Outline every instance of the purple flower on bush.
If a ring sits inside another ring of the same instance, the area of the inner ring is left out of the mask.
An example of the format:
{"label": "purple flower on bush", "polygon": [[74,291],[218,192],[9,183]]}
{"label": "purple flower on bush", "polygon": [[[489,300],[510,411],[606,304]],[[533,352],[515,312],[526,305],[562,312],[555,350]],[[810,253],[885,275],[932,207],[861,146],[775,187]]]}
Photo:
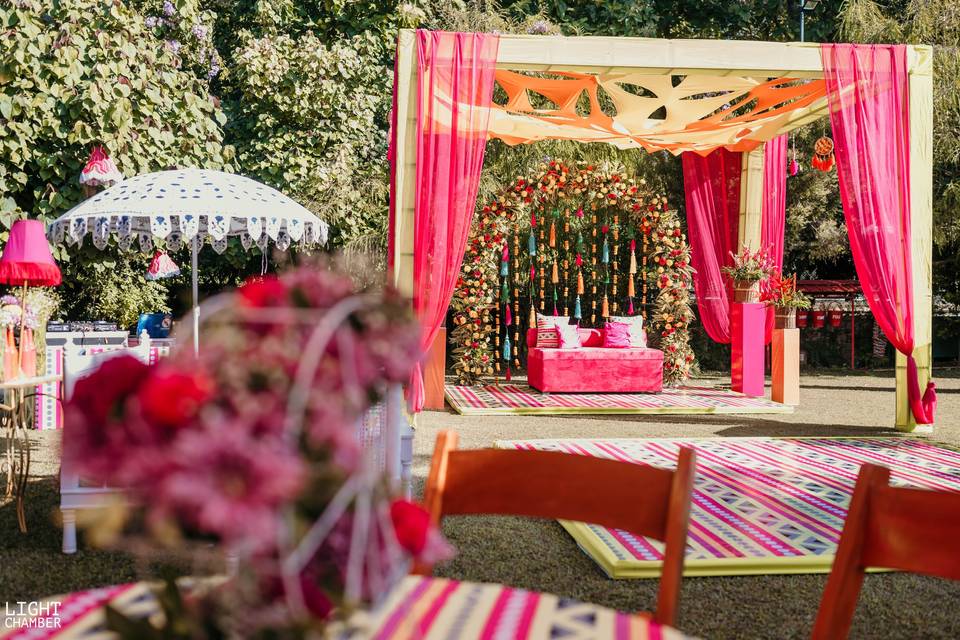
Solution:
{"label": "purple flower on bush", "polygon": [[527,30],[527,34],[533,34],[540,35],[548,33],[550,29],[550,25],[547,21],[543,20],[537,20],[530,25]]}
{"label": "purple flower on bush", "polygon": [[191,32],[196,39],[201,40],[205,38],[207,34],[207,27],[201,24],[197,24],[192,27]]}
{"label": "purple flower on bush", "polygon": [[165,0],[164,4],[162,9],[165,16],[171,17],[175,14],[176,10],[173,4],[170,0]]}
{"label": "purple flower on bush", "polygon": [[144,20],[144,24],[146,28],[151,29],[156,28],[159,23],[159,18],[155,16],[149,16]]}
{"label": "purple flower on bush", "polygon": [[179,53],[181,46],[180,42],[176,40],[168,40],[166,43],[167,48],[175,54]]}

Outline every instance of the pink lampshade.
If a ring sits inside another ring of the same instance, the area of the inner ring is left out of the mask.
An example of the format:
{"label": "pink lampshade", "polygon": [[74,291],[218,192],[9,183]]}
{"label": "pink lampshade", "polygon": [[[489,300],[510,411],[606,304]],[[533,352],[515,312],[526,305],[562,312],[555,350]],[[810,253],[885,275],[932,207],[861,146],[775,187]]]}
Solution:
{"label": "pink lampshade", "polygon": [[0,261],[0,283],[15,286],[56,286],[62,283],[61,271],[51,255],[45,232],[44,224],[38,220],[18,220],[13,224]]}

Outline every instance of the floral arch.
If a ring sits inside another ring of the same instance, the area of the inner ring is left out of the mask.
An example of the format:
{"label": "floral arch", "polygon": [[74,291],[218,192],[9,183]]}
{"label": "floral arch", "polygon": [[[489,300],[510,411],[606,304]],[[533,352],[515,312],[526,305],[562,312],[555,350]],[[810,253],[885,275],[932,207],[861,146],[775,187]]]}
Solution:
{"label": "floral arch", "polygon": [[510,376],[526,362],[526,328],[535,325],[535,313],[574,316],[582,326],[599,326],[611,315],[643,315],[650,343],[664,351],[664,381],[672,384],[687,379],[696,362],[689,345],[689,325],[695,319],[690,303],[692,276],[689,247],[676,210],[669,209],[666,198],[654,193],[644,181],[588,164],[569,165],[556,160],[541,164],[535,175],[519,176],[474,216],[461,272],[451,304],[453,327],[450,338],[456,376],[462,384],[476,383],[484,376]]}

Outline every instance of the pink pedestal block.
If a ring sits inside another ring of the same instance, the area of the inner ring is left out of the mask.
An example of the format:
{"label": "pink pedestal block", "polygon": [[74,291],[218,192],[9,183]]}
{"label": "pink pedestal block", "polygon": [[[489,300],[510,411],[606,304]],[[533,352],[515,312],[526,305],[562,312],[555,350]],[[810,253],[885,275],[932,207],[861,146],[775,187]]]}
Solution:
{"label": "pink pedestal block", "polygon": [[737,392],[756,397],[764,395],[764,339],[766,312],[766,305],[758,303],[731,303],[731,388]]}

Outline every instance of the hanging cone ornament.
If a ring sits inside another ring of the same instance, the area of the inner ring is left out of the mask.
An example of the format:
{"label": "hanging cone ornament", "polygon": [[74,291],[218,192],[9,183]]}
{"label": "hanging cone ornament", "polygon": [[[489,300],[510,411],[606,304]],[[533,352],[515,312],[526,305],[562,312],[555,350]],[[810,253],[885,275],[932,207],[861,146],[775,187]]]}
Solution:
{"label": "hanging cone ornament", "polygon": [[95,146],[88,160],[81,173],[79,180],[80,184],[93,187],[104,186],[110,186],[123,180],[124,178],[114,161],[109,157],[102,146]]}
{"label": "hanging cone ornament", "polygon": [[584,281],[582,271],[578,271],[577,278],[577,294],[580,295],[584,294]]}
{"label": "hanging cone ornament", "polygon": [[528,326],[531,328],[537,328],[536,310],[531,302],[529,311]]}
{"label": "hanging cone ornament", "polygon": [[825,172],[829,172],[834,166],[835,162],[834,153],[834,142],[828,137],[824,136],[817,140],[814,147],[814,155],[811,161],[811,165],[818,170]]}
{"label": "hanging cone ornament", "polygon": [[628,297],[633,298],[635,295],[635,284],[634,279],[632,275],[628,276]]}
{"label": "hanging cone ornament", "polygon": [[579,294],[575,299],[574,310],[573,317],[579,321],[582,317],[581,300]]}
{"label": "hanging cone ornament", "polygon": [[513,318],[512,317],[511,308],[508,303],[505,307],[504,322],[507,327],[511,326]]}
{"label": "hanging cone ornament", "polygon": [[512,347],[509,335],[507,335],[504,340],[502,352],[502,357],[504,361],[509,362],[511,357]]}
{"label": "hanging cone ornament", "polygon": [[603,264],[609,264],[610,260],[610,252],[609,243],[605,237],[602,247],[602,256],[601,260]]}
{"label": "hanging cone ornament", "polygon": [[549,230],[549,247],[556,247],[556,226],[554,221],[552,221]]}
{"label": "hanging cone ornament", "polygon": [[637,263],[635,251],[636,247],[636,241],[631,239],[630,244],[630,256],[629,269],[628,273],[632,275],[637,273]]}
{"label": "hanging cone ornament", "polygon": [[528,237],[528,254],[531,256],[537,256],[537,248],[535,234],[532,228]]}
{"label": "hanging cone ornament", "polygon": [[602,308],[601,313],[602,317],[606,318],[610,316],[609,308],[609,304],[607,295],[604,295],[602,303]]}
{"label": "hanging cone ornament", "polygon": [[557,262],[553,262],[552,267],[551,282],[556,285],[559,281],[559,271]]}
{"label": "hanging cone ornament", "polygon": [[152,260],[145,276],[147,280],[156,280],[179,276],[181,272],[178,266],[172,260],[166,252],[162,251],[157,251]]}
{"label": "hanging cone ornament", "polygon": [[628,310],[627,312],[629,316],[633,316],[635,312],[633,298],[631,297],[629,301]]}

